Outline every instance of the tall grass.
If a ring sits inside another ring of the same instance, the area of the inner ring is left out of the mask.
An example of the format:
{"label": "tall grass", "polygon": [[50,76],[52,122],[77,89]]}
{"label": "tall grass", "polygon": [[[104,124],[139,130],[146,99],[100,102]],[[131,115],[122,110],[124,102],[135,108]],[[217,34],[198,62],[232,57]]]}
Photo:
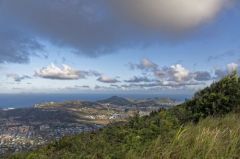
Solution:
{"label": "tall grass", "polygon": [[151,145],[146,151],[142,154],[131,153],[127,154],[127,158],[132,159],[138,158],[155,159],[202,159],[236,159],[240,157],[240,114],[231,114],[221,118],[214,118],[210,117],[203,120],[196,125],[192,124],[182,127],[178,130],[172,140],[166,143],[160,135]]}

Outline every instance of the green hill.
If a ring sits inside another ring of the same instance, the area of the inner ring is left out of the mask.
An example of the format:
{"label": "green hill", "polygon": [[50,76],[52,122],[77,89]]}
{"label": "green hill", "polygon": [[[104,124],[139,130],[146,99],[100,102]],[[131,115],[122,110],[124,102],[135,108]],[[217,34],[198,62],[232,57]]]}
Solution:
{"label": "green hill", "polygon": [[83,159],[87,158],[92,159],[139,159],[144,158],[148,159],[163,158],[170,158],[174,159],[183,158],[207,158],[211,159],[218,158],[237,158],[240,154],[240,126],[239,121],[240,115],[239,111],[240,103],[240,80],[235,71],[234,73],[224,78],[220,81],[214,83],[210,86],[196,93],[192,99],[182,104],[167,110],[163,109],[156,112],[152,112],[150,116],[142,117],[136,116],[125,123],[116,123],[108,126],[98,131],[89,133],[83,133],[79,135],[70,137],[66,137],[59,141],[51,144],[32,152],[19,154],[9,157],[13,159],[76,159]]}

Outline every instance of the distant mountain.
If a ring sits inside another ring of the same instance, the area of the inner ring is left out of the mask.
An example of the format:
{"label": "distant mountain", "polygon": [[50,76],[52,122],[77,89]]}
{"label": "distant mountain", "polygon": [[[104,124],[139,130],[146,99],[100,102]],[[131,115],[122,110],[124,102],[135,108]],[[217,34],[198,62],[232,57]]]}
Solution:
{"label": "distant mountain", "polygon": [[151,106],[152,105],[156,105],[170,103],[175,103],[175,100],[168,98],[160,98],[156,97],[156,98],[138,99],[133,99],[135,100],[128,99],[121,97],[117,96],[113,96],[107,99],[97,101],[97,103],[107,103],[117,105],[134,105],[132,104],[137,105],[147,105]]}
{"label": "distant mountain", "polygon": [[107,103],[117,105],[129,105],[134,104],[132,102],[127,99],[123,98],[124,97],[113,96],[107,99],[96,101],[99,103]]}

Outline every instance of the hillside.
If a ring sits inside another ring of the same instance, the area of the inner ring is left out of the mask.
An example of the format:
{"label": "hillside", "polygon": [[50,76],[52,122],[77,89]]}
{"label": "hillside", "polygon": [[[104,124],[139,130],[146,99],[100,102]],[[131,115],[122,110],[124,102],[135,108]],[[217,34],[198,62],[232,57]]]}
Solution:
{"label": "hillside", "polygon": [[182,104],[167,110],[163,109],[156,112],[152,112],[150,116],[142,117],[136,116],[125,123],[116,123],[108,126],[96,132],[86,133],[70,137],[66,137],[59,141],[51,144],[33,152],[19,154],[9,157],[15,159],[55,159],[70,158],[74,159],[87,158],[106,159],[104,158],[120,159],[149,158],[147,159],[162,158],[210,158],[236,158],[240,153],[240,138],[239,134],[240,127],[239,123],[240,91],[240,83],[236,71],[228,76],[206,88],[196,93],[192,99]]}
{"label": "hillside", "polygon": [[115,96],[113,96],[107,99],[97,101],[96,103],[107,104],[115,105],[120,106],[133,106],[137,107],[156,106],[162,105],[163,106],[171,106],[176,105],[176,100],[168,98],[157,98],[159,97],[154,98],[138,99],[128,99],[121,97]]}
{"label": "hillside", "polygon": [[154,141],[142,152],[141,156],[137,153],[129,153],[126,158],[137,159],[152,159],[161,158],[168,159],[175,158],[173,159],[180,158],[188,159],[199,158],[215,159],[224,158],[238,158],[240,153],[240,134],[239,132],[240,128],[239,117],[239,113],[235,114],[230,114],[223,117],[209,117],[199,122],[197,125],[193,124],[187,124],[186,126],[179,128],[179,129],[172,138],[170,142],[167,143],[159,137]]}

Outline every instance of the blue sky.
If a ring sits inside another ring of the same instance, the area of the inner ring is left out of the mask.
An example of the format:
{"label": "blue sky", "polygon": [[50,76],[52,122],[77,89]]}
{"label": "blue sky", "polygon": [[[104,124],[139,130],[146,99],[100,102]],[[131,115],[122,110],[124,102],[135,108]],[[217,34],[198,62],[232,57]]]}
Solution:
{"label": "blue sky", "polygon": [[[190,94],[218,79],[240,66],[240,13],[239,2],[232,0],[205,0],[201,1],[195,0],[189,1],[175,0],[172,5],[160,0],[151,0],[147,2],[140,0],[130,0],[135,4],[139,3],[140,9],[133,6],[122,8],[130,2],[124,0],[113,4],[107,0],[94,1],[76,0],[70,2],[55,0],[50,2],[46,0],[40,1],[25,0],[20,3],[16,0],[0,0],[0,77],[0,93],[109,93],[113,92],[130,93],[186,93]],[[172,8],[176,13],[169,13]],[[161,8],[164,4],[167,9]]]}

